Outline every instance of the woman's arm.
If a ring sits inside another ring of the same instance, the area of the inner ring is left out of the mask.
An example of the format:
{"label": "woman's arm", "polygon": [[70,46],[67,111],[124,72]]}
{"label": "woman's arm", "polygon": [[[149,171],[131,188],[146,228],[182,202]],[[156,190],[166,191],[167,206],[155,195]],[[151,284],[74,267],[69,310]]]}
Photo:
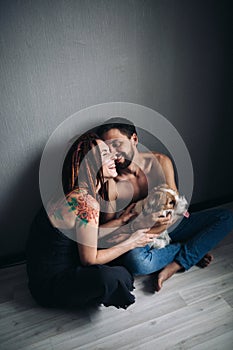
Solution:
{"label": "woman's arm", "polygon": [[153,235],[148,234],[148,229],[143,230],[139,230],[132,234],[128,239],[123,242],[116,245],[110,248],[97,250],[97,247],[92,246],[84,244],[78,243],[78,247],[80,259],[83,265],[105,264],[117,258],[128,251],[137,247],[141,247],[147,244],[152,241]]}
{"label": "woman's arm", "polygon": [[104,249],[103,250],[97,249],[98,241],[99,209],[99,205],[97,201],[85,191],[79,191],[77,190],[72,193],[64,200],[54,207],[54,211],[51,211],[50,219],[53,225],[58,228],[75,228],[77,244],[81,262],[83,265],[104,264],[110,262],[126,252],[137,247],[145,246],[147,244],[154,238],[154,235],[147,233],[150,229],[138,229],[135,227],[136,232],[130,234],[129,225],[121,226],[121,232],[127,232],[129,238],[118,244],[110,248]]}
{"label": "woman's arm", "polygon": [[[142,247],[149,243],[165,229],[170,221],[170,218],[166,218],[157,218],[156,220],[157,222],[153,229],[153,232],[149,232],[151,228],[143,229],[138,229],[134,226],[131,225],[126,225],[121,228],[123,237],[124,236],[129,237],[122,242],[113,246],[113,247],[105,249],[97,249],[97,241],[98,227],[91,221],[86,227],[78,225],[79,227],[77,231],[78,248],[79,252],[80,259],[83,265],[105,264],[115,259],[128,251],[137,247]],[[131,226],[133,230],[138,230],[135,232],[130,234],[130,226]],[[120,232],[116,235],[119,237]],[[127,236],[125,234],[127,231]],[[123,231],[126,231],[124,234]]]}
{"label": "woman's arm", "polygon": [[143,246],[149,243],[154,236],[154,235],[146,233],[150,230],[146,229],[138,230],[129,236],[130,237],[123,242],[116,245],[110,248],[104,249],[97,249],[98,239],[98,231],[99,215],[99,211],[97,207],[98,203],[89,195],[83,200],[79,200],[76,209],[76,237],[78,245],[78,249],[81,262],[84,265],[104,264],[109,262],[115,259],[126,252],[136,247]]}
{"label": "woman's arm", "polygon": [[[98,249],[97,251],[97,246],[91,245],[91,241],[86,242],[78,243],[78,247],[81,263],[85,266],[99,264],[105,264],[117,258],[128,251],[137,247],[142,247],[146,245],[151,242],[155,235],[147,233],[150,229],[143,229],[137,231],[130,235],[130,237],[124,241],[110,248],[104,249]],[[92,242],[93,244],[94,240],[93,238]]]}

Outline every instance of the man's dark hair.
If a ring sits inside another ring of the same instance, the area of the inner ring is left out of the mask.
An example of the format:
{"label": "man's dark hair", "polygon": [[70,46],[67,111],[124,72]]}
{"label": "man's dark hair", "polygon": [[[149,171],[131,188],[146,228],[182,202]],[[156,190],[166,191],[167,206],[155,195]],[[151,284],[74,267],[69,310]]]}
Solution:
{"label": "man's dark hair", "polygon": [[112,129],[118,129],[121,133],[125,135],[129,138],[131,138],[131,137],[134,133],[137,134],[136,128],[135,127],[133,123],[129,120],[125,118],[119,117],[115,117],[108,119],[106,122],[98,127],[96,131],[98,135],[102,136],[104,133]]}

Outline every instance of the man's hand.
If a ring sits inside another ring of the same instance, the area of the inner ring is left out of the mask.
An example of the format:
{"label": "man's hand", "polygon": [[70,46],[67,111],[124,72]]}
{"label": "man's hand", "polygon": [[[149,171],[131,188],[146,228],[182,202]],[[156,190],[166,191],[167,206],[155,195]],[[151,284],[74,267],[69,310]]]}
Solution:
{"label": "man's hand", "polygon": [[119,220],[119,226],[126,224],[129,220],[135,218],[138,214],[134,211],[133,210],[136,204],[137,203],[133,203],[127,207],[119,217],[117,220]]}
{"label": "man's hand", "polygon": [[169,213],[167,217],[159,217],[156,222],[154,226],[150,229],[149,233],[155,234],[153,235],[156,237],[158,236],[163,232],[169,227],[173,224],[171,214],[170,215]]}
{"label": "man's hand", "polygon": [[152,228],[153,226],[154,233],[155,231],[157,235],[167,229],[168,226],[172,224],[172,218],[170,214],[169,213],[167,217],[161,217],[161,212],[156,212],[158,213],[154,213],[144,216],[145,215],[140,215],[130,223],[130,228],[131,232],[141,229],[149,227]]}

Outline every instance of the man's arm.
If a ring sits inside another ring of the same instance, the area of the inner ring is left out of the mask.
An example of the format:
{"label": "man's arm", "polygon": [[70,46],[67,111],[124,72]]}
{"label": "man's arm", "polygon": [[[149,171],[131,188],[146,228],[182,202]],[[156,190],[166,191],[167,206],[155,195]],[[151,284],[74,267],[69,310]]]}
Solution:
{"label": "man's arm", "polygon": [[155,152],[153,152],[154,155],[158,161],[162,168],[165,178],[167,185],[172,189],[176,191],[177,191],[177,187],[175,181],[174,168],[172,162],[169,157],[163,154]]}
{"label": "man's arm", "polygon": [[[118,218],[111,219],[100,225],[99,226],[99,238],[102,238],[114,232],[114,233],[118,230],[116,229],[122,228],[122,226],[126,225],[128,221],[138,215],[133,211],[133,210],[135,206],[135,203],[132,203],[124,210]],[[122,229],[120,231],[122,234]],[[115,216],[117,215],[114,212]],[[128,230],[124,231],[127,232],[127,231]]]}

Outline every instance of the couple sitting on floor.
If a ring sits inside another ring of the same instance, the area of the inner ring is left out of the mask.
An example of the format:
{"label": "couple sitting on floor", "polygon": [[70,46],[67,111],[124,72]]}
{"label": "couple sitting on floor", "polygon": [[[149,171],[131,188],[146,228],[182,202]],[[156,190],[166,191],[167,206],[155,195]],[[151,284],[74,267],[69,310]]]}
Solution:
{"label": "couple sitting on floor", "polygon": [[202,267],[208,266],[213,257],[208,252],[222,240],[233,227],[233,213],[222,208],[191,214],[189,218],[184,220],[170,233],[171,243],[160,249],[151,247],[152,241],[174,223],[171,214],[161,217],[159,212],[153,212],[145,216],[135,214],[134,207],[135,203],[146,197],[152,188],[165,182],[173,191],[177,191],[172,163],[168,157],[160,154],[140,153],[137,149],[138,138],[135,126],[130,122],[122,118],[114,118],[98,128],[97,134],[91,132],[83,135],[74,142],[67,154],[63,167],[62,180],[65,197],[51,203],[48,208],[41,210],[33,221],[27,245],[27,267],[30,291],[39,304],[46,306],[84,306],[92,304],[126,308],[135,301],[133,290],[133,276],[158,272],[155,283],[155,290],[160,290],[164,281],[180,270],[187,270],[196,264]]}

